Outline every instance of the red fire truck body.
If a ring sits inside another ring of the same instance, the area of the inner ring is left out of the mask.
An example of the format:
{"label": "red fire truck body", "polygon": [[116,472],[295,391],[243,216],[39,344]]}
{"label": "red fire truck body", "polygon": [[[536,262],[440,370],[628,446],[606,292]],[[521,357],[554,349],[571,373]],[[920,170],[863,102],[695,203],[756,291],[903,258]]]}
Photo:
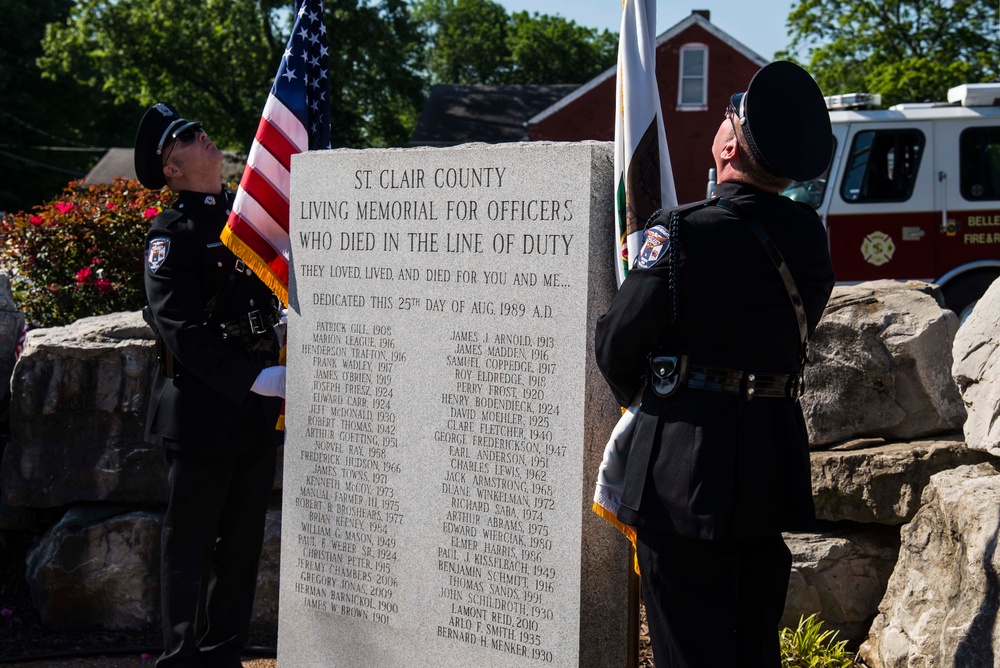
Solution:
{"label": "red fire truck body", "polygon": [[[874,111],[834,110],[830,112],[836,150],[827,174],[812,182],[794,185],[784,194],[812,204],[826,224],[837,280],[848,283],[880,279],[919,279],[940,284],[947,305],[963,317],[1000,272],[1000,83],[959,86],[949,92],[949,104],[910,104]],[[844,106],[866,96],[839,96],[827,99],[831,106]]]}

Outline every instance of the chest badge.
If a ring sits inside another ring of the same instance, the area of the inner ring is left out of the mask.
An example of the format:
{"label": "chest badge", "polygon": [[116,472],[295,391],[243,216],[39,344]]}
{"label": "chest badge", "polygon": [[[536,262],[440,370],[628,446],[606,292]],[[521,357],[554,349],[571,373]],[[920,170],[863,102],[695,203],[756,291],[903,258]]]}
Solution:
{"label": "chest badge", "polygon": [[205,197],[204,204],[209,206],[213,206],[216,204],[216,200],[214,196],[213,195],[209,195]]}
{"label": "chest badge", "polygon": [[155,273],[165,260],[168,254],[170,245],[170,237],[158,237],[151,240],[149,245],[147,257],[147,264],[151,272]]}

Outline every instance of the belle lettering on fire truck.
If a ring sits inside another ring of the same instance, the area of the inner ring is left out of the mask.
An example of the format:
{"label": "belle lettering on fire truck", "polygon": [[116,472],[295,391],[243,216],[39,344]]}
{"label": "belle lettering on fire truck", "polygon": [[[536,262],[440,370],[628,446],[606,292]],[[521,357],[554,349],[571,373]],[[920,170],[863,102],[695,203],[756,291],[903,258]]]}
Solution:
{"label": "belle lettering on fire truck", "polygon": [[835,154],[826,173],[814,181],[794,184],[783,194],[814,206],[827,228],[837,280],[851,282],[881,279],[919,279],[940,284],[947,306],[963,317],[1000,273],[1000,104],[1000,83],[960,85],[948,91],[948,102],[900,104],[881,111],[879,95],[858,94],[827,97],[835,142]]}

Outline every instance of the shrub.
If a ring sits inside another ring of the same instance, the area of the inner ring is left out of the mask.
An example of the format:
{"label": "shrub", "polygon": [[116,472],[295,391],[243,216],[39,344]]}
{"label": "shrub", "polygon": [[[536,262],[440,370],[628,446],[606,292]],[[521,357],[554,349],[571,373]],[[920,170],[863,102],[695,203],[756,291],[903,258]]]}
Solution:
{"label": "shrub", "polygon": [[797,629],[784,628],[780,634],[780,647],[783,668],[850,668],[853,664],[853,655],[846,650],[847,640],[836,642],[837,631],[821,631],[822,623],[814,614],[806,618],[800,617]]}
{"label": "shrub", "polygon": [[0,266],[9,270],[14,299],[25,311],[30,327],[46,327],[64,325],[82,317],[139,309],[145,302],[143,283],[144,239],[150,219],[172,203],[169,190],[150,191],[134,180],[116,178],[113,184],[86,185],[81,181],[72,181],[56,199],[38,206],[31,211],[8,215],[0,220]]}

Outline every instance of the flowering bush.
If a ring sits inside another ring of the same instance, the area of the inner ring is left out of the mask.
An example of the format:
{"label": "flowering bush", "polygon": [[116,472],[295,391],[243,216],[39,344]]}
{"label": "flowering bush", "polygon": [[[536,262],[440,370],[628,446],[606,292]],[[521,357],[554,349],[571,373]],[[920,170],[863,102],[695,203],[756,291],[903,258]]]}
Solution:
{"label": "flowering bush", "polygon": [[143,283],[144,239],[151,218],[171,205],[172,195],[165,189],[158,192],[147,190],[134,180],[116,178],[113,184],[86,185],[81,181],[71,182],[55,200],[35,207],[32,211],[8,215],[0,220],[0,266],[9,271],[15,300],[25,309],[30,327],[63,326],[81,317],[138,309],[145,303]]}

